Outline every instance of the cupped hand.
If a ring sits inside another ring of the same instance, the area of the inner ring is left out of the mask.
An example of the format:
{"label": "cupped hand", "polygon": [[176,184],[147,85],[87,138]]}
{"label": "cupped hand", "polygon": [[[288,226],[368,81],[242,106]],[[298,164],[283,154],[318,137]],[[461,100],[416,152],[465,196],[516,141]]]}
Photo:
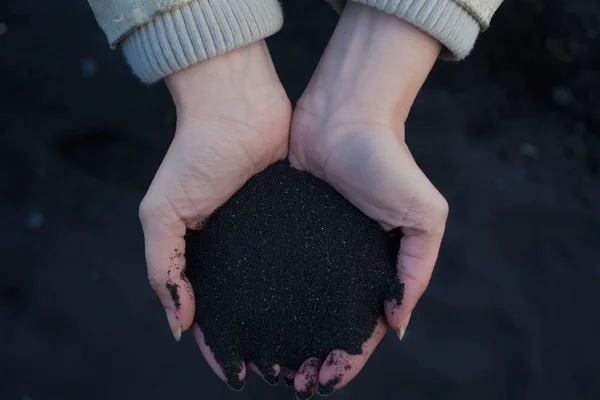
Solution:
{"label": "cupped hand", "polygon": [[[398,282],[402,283],[401,297],[385,303],[386,321],[381,320],[374,331],[374,335],[363,346],[363,354],[351,356],[340,350],[334,351],[327,359],[334,357],[338,362],[332,363],[325,360],[317,379],[324,387],[320,392],[341,388],[357,374],[387,330],[388,324],[397,331],[400,338],[404,335],[412,311],[429,282],[441,243],[448,211],[447,203],[418,167],[402,139],[403,133],[377,124],[344,124],[328,127],[326,132],[315,135],[301,131],[311,126],[318,132],[319,128],[302,119],[314,120],[310,114],[306,114],[300,109],[295,113],[290,154],[290,160],[295,167],[306,170],[329,183],[366,214],[387,229],[400,228],[403,234],[398,257]],[[296,389],[303,389],[303,382],[296,379]],[[308,366],[315,366],[314,362],[308,362]]]}
{"label": "cupped hand", "polygon": [[418,167],[405,142],[404,122],[416,95],[428,74],[440,50],[440,46],[435,40],[411,25],[381,11],[351,2],[346,8],[318,68],[294,112],[291,132],[289,156],[292,165],[325,180],[368,216],[377,221],[387,230],[398,229],[403,233],[397,264],[396,299],[385,302],[385,319],[380,319],[371,337],[363,346],[363,354],[351,355],[336,349],[324,360],[307,360],[296,374],[294,383],[300,397],[307,396],[319,386],[319,393],[326,394],[345,385],[360,371],[390,325],[402,339],[416,303],[428,285],[439,251],[448,212],[447,202]]}
{"label": "cupped hand", "polygon": [[[193,325],[195,306],[193,291],[185,275],[185,229],[199,229],[206,218],[217,208],[224,203],[250,178],[277,160],[285,158],[287,154],[291,106],[274,70],[265,42],[261,41],[180,71],[168,77],[166,81],[177,109],[177,126],[173,141],[140,207],[139,213],[144,233],[148,278],[152,287],[158,295],[166,312],[169,325],[176,340]],[[228,381],[232,371],[222,371],[204,340],[200,329],[195,326],[195,336],[203,354],[212,368],[223,380]],[[244,381],[246,371],[243,364],[239,370],[239,382],[227,382],[234,386]]]}

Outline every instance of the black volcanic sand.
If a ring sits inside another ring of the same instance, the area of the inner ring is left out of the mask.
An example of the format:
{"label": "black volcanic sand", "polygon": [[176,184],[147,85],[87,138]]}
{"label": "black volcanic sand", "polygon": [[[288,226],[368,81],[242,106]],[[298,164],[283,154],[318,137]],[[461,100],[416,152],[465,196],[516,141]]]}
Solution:
{"label": "black volcanic sand", "polygon": [[276,383],[271,366],[275,364],[295,370],[310,356],[323,360],[334,349],[344,350],[350,354],[360,354],[362,345],[373,333],[377,320],[383,313],[384,300],[397,300],[402,298],[402,286],[396,282],[396,257],[400,237],[383,231],[377,223],[364,215],[327,184],[307,173],[294,170],[286,160],[271,166],[251,180],[207,220],[201,231],[188,231],[186,238],[187,274],[194,289],[197,307],[195,319],[203,331],[206,342],[221,365],[232,389],[241,389],[244,383],[237,378],[242,360],[256,364],[269,382]]}

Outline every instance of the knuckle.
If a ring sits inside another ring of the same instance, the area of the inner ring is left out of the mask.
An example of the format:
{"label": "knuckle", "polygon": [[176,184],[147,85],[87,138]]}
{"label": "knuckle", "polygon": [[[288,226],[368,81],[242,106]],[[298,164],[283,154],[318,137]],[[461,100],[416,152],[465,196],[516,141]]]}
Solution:
{"label": "knuckle", "polygon": [[151,203],[148,199],[148,197],[144,197],[139,206],[138,214],[140,221],[141,221],[143,225],[153,213],[153,207]]}
{"label": "knuckle", "polygon": [[405,222],[400,226],[407,226],[431,234],[436,232],[443,228],[449,213],[449,205],[446,199],[432,186],[430,189],[418,193],[413,196],[413,200],[409,202],[409,208],[400,212],[396,219]]}
{"label": "knuckle", "polygon": [[413,284],[415,289],[415,292],[419,295],[425,291],[429,284],[431,278],[431,274],[429,272],[426,268],[419,268],[415,271],[411,272],[405,271],[404,276],[405,284],[408,277]]}
{"label": "knuckle", "polygon": [[422,216],[422,228],[424,231],[432,234],[440,230],[445,224],[449,211],[449,206],[447,200],[437,191],[432,195],[428,196],[427,203],[423,206],[424,212]]}
{"label": "knuckle", "polygon": [[449,205],[447,201],[439,192],[435,198],[433,205],[434,214],[436,215],[437,219],[441,221],[445,221],[446,220],[449,213]]}
{"label": "knuckle", "polygon": [[430,260],[428,260],[428,255],[424,254],[416,255],[404,252],[401,256],[400,270],[404,280],[409,280],[418,284],[426,286],[430,280],[432,275],[433,267]]}

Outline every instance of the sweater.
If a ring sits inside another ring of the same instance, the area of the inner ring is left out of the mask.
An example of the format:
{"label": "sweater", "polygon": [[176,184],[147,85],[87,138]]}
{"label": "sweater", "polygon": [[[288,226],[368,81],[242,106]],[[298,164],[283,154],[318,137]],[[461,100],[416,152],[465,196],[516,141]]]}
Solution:
{"label": "sweater", "polygon": [[[191,65],[265,38],[277,32],[283,26],[283,13],[278,0],[88,0],[98,23],[105,33],[111,48],[121,47],[127,60],[133,71],[143,82],[152,83]],[[460,60],[469,54],[480,32],[488,28],[494,13],[503,0],[348,0],[370,6],[403,19],[436,38],[444,47],[443,57]],[[327,0],[340,13],[346,0]]]}

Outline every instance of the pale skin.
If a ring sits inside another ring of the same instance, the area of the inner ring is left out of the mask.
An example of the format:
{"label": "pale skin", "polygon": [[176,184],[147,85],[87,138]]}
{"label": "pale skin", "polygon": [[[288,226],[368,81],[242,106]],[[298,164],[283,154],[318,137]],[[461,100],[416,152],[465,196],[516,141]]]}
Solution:
{"label": "pale skin", "polygon": [[[325,360],[308,360],[300,368],[305,373],[284,370],[286,379],[293,379],[297,392],[316,392],[317,386],[308,386],[307,374],[318,378],[321,393],[335,377],[337,382],[330,390],[342,388],[358,374],[388,329],[393,328],[401,338],[404,334],[412,312],[428,284],[438,255],[448,212],[448,204],[419,168],[405,143],[404,124],[412,104],[440,52],[440,43],[410,24],[374,9],[350,2],[343,12],[335,32],[307,88],[292,115],[291,107],[274,69],[265,42],[258,42],[183,70],[165,78],[177,108],[177,126],[174,139],[139,210],[144,231],[149,280],[167,312],[167,320],[176,339],[193,325],[194,299],[184,274],[185,230],[201,228],[202,221],[231,196],[252,176],[276,161],[287,157],[295,168],[305,170],[328,182],[363,212],[387,229],[401,229],[403,233],[398,260],[398,278],[405,286],[401,307],[391,303],[385,305],[385,318],[380,318],[371,338],[363,345],[363,355],[350,355],[335,349],[328,357],[340,361],[331,367]],[[202,331],[195,325],[193,331],[202,353],[215,373],[226,382],[225,376],[203,339]],[[238,375],[243,381],[248,367],[260,375],[262,366],[244,365]],[[175,303],[168,288],[176,288],[180,298]],[[281,368],[272,366],[277,376]]]}

